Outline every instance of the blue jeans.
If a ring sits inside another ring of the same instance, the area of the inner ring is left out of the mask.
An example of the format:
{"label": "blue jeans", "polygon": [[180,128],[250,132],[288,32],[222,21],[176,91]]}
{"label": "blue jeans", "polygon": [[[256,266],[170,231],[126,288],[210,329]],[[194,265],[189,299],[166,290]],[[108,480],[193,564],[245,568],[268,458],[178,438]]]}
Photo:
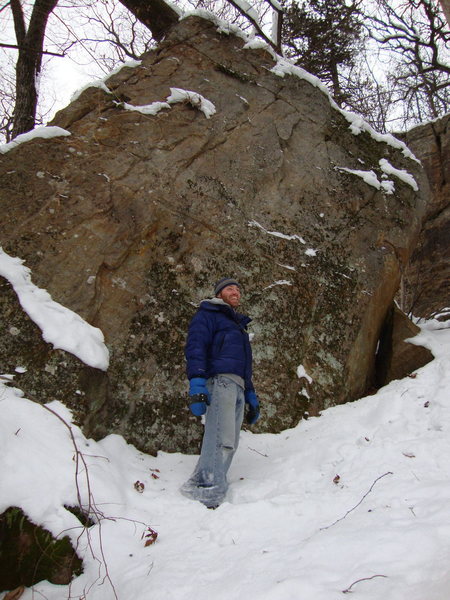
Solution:
{"label": "blue jeans", "polygon": [[243,421],[245,402],[243,389],[233,380],[221,375],[218,375],[208,380],[207,385],[211,400],[206,412],[205,427],[200,457],[192,475],[180,490],[183,495],[203,503],[208,507],[217,507],[224,499],[228,488],[227,473],[234,455],[238,446],[240,429]]}

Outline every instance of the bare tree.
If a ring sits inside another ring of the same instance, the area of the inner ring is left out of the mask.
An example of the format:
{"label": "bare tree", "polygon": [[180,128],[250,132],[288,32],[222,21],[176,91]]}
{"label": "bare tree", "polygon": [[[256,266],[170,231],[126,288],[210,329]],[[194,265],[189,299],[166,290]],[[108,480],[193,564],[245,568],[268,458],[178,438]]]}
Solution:
{"label": "bare tree", "polygon": [[282,50],[281,46],[282,40],[282,24],[283,10],[277,7],[276,3],[272,2],[271,0],[267,0],[266,6],[271,6],[273,11],[276,13],[278,21],[277,29],[274,37],[265,33],[262,24],[262,15],[246,2],[231,0],[227,0],[244,18],[249,21],[258,35],[276,51],[281,54]]}
{"label": "bare tree", "polygon": [[410,125],[431,118],[436,118],[450,109],[450,55],[448,51],[448,45],[450,41],[450,29],[437,0],[405,0],[394,2],[390,0],[375,0],[375,10],[368,17],[367,24],[369,35],[390,53],[392,65],[388,77],[396,92],[394,101],[402,113],[404,125]]}
{"label": "bare tree", "polygon": [[346,91],[346,98],[344,107],[360,115],[376,130],[383,133],[387,131],[391,123],[392,113],[392,103],[394,96],[394,92],[392,84],[388,79],[382,82],[374,69],[374,66],[368,59],[364,51],[358,57],[358,62],[350,69],[342,74],[343,87]]}
{"label": "bare tree", "polygon": [[59,31],[65,31],[68,39],[72,40],[73,44],[69,49],[66,44],[66,54],[73,62],[84,66],[93,65],[96,72],[98,66],[105,74],[111,71],[118,63],[137,58],[155,46],[155,41],[147,26],[140,22],[123,4],[108,0],[86,0],[80,5],[70,9],[77,17],[75,22],[67,17],[67,10],[63,12],[55,11]]}
{"label": "bare tree", "polygon": [[241,0],[239,2],[234,0],[187,0],[188,5],[195,9],[204,9],[209,11],[218,17],[230,23],[238,25],[243,30],[250,34],[252,29],[278,52],[281,52],[281,28],[283,20],[284,9],[278,0],[252,0],[248,2]]}

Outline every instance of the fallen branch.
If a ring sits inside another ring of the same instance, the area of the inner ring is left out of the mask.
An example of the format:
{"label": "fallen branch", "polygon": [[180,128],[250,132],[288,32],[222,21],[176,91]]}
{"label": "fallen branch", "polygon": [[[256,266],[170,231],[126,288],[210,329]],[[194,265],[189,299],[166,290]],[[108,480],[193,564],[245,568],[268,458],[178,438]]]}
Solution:
{"label": "fallen branch", "polygon": [[[101,559],[96,556],[91,541],[89,529],[84,527],[78,539],[80,542],[83,533],[87,533],[87,542],[93,558],[99,562],[99,570],[98,579],[101,579],[101,568],[103,567],[105,571],[102,582],[108,581],[115,599],[118,600],[118,598],[114,584],[110,576],[103,545],[102,528],[102,521],[108,518],[97,508],[92,492],[88,466],[86,462],[85,457],[78,447],[72,428],[68,422],[55,411],[46,405],[38,403],[35,399],[31,400],[38,404],[57,418],[65,427],[68,431],[74,448],[75,472],[75,483],[78,503],[81,511],[86,511],[88,515],[92,515],[96,517],[97,521],[99,537],[98,537]],[[81,474],[80,463],[84,469],[86,489],[88,500],[87,509],[83,504],[81,496],[81,492],[79,478]],[[89,589],[96,583],[97,582],[93,582]]]}
{"label": "fallen branch", "polygon": [[343,520],[353,511],[360,505],[372,490],[375,485],[379,480],[388,475],[393,475],[393,473],[391,472],[387,472],[375,479],[370,488],[363,496],[357,504],[346,512],[344,516],[341,517],[328,526],[320,528],[320,531],[325,530],[330,528],[339,522]]}
{"label": "fallen branch", "polygon": [[256,453],[257,453],[262,456],[268,458],[268,455],[260,452],[257,450],[253,448],[249,447],[248,448],[248,449]]}
{"label": "fallen branch", "polygon": [[367,581],[378,577],[387,578],[387,576],[385,575],[372,575],[374,576],[359,579],[353,582],[349,587],[344,590],[342,590],[342,593],[346,594],[347,593],[351,593],[351,588],[356,584],[363,581]]}

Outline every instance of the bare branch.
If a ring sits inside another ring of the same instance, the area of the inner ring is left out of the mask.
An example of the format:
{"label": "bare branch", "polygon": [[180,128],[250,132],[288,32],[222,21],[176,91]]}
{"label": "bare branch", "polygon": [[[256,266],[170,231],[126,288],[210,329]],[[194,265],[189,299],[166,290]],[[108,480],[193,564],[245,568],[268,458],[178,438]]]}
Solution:
{"label": "bare branch", "polygon": [[388,0],[375,0],[376,11],[367,17],[366,28],[369,36],[388,51],[393,60],[392,69],[388,77],[395,89],[395,98],[393,102],[401,112],[404,124],[412,124],[432,118],[436,118],[450,109],[450,69],[449,56],[446,47],[450,41],[450,28],[443,15],[437,0],[405,0],[401,4],[393,3]]}
{"label": "bare branch", "polygon": [[[67,55],[64,53],[59,53],[43,50],[38,50],[38,53],[54,56],[60,57],[64,57]],[[0,43],[0,47],[8,48],[12,49],[16,49],[20,50],[21,48],[20,46],[11,44]]]}
{"label": "bare branch", "polygon": [[344,516],[341,517],[328,526],[320,528],[320,531],[325,530],[330,528],[339,522],[343,520],[362,503],[372,490],[377,482],[384,477],[388,475],[393,475],[393,473],[391,472],[387,472],[375,479],[370,488],[363,496],[357,504],[346,512]]}
{"label": "bare branch", "polygon": [[349,587],[342,591],[342,593],[346,594],[351,592],[351,588],[358,583],[364,581],[372,580],[372,579],[380,577],[384,578],[388,578],[387,577],[386,575],[372,575],[374,576],[362,578],[357,580],[352,583]]}
{"label": "bare branch", "polygon": [[263,31],[260,24],[253,16],[250,12],[243,9],[240,4],[232,0],[228,0],[229,4],[230,4],[243,16],[251,23],[258,35],[276,51],[279,51],[277,44],[272,41]]}

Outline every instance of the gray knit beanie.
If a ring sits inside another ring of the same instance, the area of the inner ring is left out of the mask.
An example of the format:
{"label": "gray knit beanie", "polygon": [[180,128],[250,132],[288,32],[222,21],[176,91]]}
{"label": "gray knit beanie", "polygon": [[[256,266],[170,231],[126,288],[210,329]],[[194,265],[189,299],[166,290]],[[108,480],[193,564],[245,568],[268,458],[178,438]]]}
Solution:
{"label": "gray knit beanie", "polygon": [[240,285],[235,279],[231,278],[222,278],[215,284],[214,291],[214,296],[218,296],[219,293],[226,287],[230,285],[235,285],[239,287],[240,289]]}

